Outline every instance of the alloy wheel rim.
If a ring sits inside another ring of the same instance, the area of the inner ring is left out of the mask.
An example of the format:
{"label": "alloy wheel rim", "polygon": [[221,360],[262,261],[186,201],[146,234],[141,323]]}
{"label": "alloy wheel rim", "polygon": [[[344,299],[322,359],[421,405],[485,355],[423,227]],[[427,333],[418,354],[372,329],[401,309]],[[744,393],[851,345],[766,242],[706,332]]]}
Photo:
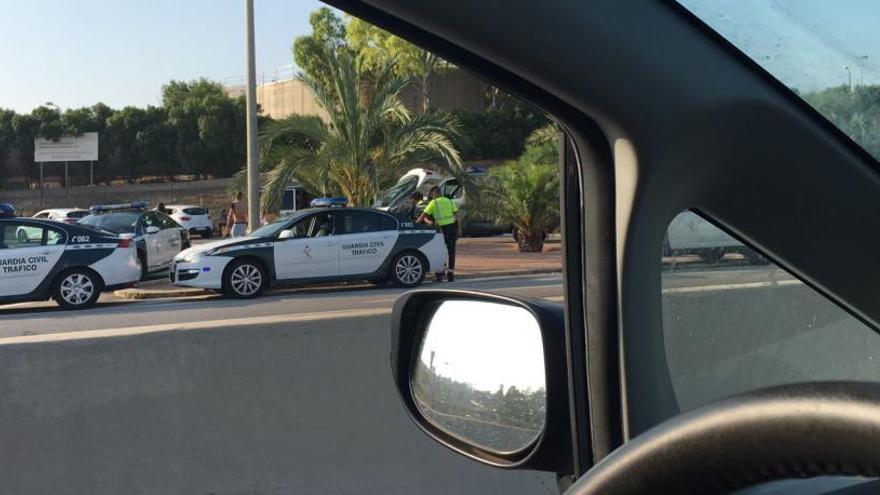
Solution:
{"label": "alloy wheel rim", "polygon": [[254,294],[258,291],[262,284],[262,274],[258,268],[249,264],[244,264],[235,268],[231,276],[231,284],[234,291],[239,294],[245,296],[249,296]]}
{"label": "alloy wheel rim", "polygon": [[395,268],[398,279],[407,284],[412,284],[417,282],[421,278],[423,269],[420,260],[414,256],[408,255],[401,258],[397,263]]}
{"label": "alloy wheel rim", "polygon": [[63,300],[72,305],[80,305],[90,300],[93,296],[95,292],[94,282],[87,276],[82,274],[76,273],[68,276],[62,281],[60,288],[60,293]]}

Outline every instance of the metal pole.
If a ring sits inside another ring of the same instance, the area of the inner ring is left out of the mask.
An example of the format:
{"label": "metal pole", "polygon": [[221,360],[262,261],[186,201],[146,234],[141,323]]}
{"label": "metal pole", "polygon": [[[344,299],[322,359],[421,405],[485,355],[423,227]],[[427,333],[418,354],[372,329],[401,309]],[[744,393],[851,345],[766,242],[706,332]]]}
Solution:
{"label": "metal pole", "polygon": [[94,167],[93,169],[94,162],[92,161],[90,161],[90,186],[94,186]]}
{"label": "metal pole", "polygon": [[247,80],[246,113],[247,153],[248,222],[250,231],[259,228],[260,224],[259,198],[260,190],[259,159],[258,153],[257,126],[256,80],[255,57],[253,0],[246,0],[246,46]]}
{"label": "metal pole", "polygon": [[43,162],[39,162],[40,168],[40,209],[44,209],[44,171]]}
{"label": "metal pole", "polygon": [[66,193],[69,193],[69,162],[65,161],[64,175],[65,173],[64,181],[65,189]]}

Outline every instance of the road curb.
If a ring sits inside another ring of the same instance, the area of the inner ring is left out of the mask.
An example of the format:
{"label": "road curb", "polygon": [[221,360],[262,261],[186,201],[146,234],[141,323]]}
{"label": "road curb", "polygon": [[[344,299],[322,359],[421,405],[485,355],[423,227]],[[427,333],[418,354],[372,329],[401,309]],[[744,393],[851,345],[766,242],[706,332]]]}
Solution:
{"label": "road curb", "polygon": [[[214,294],[214,292],[206,289],[188,288],[150,289],[130,288],[115,291],[113,295],[119,298],[136,300],[179,297],[197,297]],[[468,280],[485,278],[551,274],[556,274],[561,273],[561,269],[555,268],[550,269],[503,270],[471,273],[456,273],[456,280]],[[337,285],[353,285],[352,284],[335,284]],[[353,283],[360,286],[361,282]]]}
{"label": "road curb", "polygon": [[213,293],[205,289],[192,288],[188,289],[177,288],[171,289],[144,289],[132,288],[114,291],[114,296],[124,299],[131,299],[135,300],[161,298],[178,297],[194,297],[207,295]]}

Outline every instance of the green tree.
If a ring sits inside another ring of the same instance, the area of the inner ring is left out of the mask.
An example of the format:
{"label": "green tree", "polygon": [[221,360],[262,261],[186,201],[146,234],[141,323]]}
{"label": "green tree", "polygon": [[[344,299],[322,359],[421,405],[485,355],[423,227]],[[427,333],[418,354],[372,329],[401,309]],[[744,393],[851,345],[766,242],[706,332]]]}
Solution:
{"label": "green tree", "polygon": [[325,6],[310,14],[309,20],[313,32],[309,35],[297,37],[294,42],[292,48],[296,64],[301,70],[322,83],[328,91],[332,91],[330,68],[325,66],[325,58],[322,54],[328,51],[339,55],[344,52],[351,54],[352,53],[348,45],[346,25],[343,19],[338,16],[330,9]]}
{"label": "green tree", "polygon": [[374,201],[382,189],[390,185],[407,169],[422,161],[437,160],[440,167],[457,176],[463,176],[459,154],[453,143],[457,123],[450,115],[434,112],[411,115],[399,99],[400,91],[410,83],[410,78],[395,75],[393,64],[389,63],[367,76],[358,68],[350,54],[324,49],[321,64],[328,69],[329,81],[310,74],[301,74],[302,80],[314,94],[318,103],[329,115],[327,123],[314,118],[290,118],[268,124],[261,132],[262,160],[268,175],[262,207],[264,211],[277,211],[284,188],[296,177],[319,182],[321,192],[342,194],[356,205],[366,205]]}
{"label": "green tree", "polygon": [[491,171],[491,175],[496,179],[488,191],[488,211],[493,212],[499,222],[511,223],[518,232],[518,243],[520,252],[542,252],[546,231],[558,222],[559,214],[559,171],[555,160],[554,147],[552,143],[529,147],[521,157]]}
{"label": "green tree", "polygon": [[176,132],[176,156],[182,172],[193,174],[201,177],[208,176],[227,176],[240,169],[244,161],[245,140],[244,129],[244,98],[234,100],[228,97],[221,85],[204,79],[191,82],[171,81],[163,87],[163,105],[167,115],[168,122]]}
{"label": "green tree", "polygon": [[441,73],[450,67],[447,62],[429,51],[412,44],[363,20],[351,17],[346,29],[347,39],[350,47],[356,52],[360,62],[366,71],[375,71],[390,63],[394,64],[395,73],[399,76],[416,78],[419,82],[422,95],[423,112],[430,108],[429,80],[433,75]]}
{"label": "green tree", "polygon": [[2,187],[4,180],[9,174],[6,169],[9,155],[16,145],[16,138],[15,129],[13,125],[13,120],[16,114],[12,110],[0,108],[0,187]]}

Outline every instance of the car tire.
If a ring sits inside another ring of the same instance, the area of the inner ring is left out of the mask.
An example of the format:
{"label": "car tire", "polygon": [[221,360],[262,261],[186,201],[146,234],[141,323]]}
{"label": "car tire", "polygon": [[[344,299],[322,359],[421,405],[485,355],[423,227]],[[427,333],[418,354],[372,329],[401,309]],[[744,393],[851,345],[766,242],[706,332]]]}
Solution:
{"label": "car tire", "polygon": [[29,242],[29,238],[27,232],[23,230],[18,230],[16,233],[16,239],[19,244],[26,244]]}
{"label": "car tire", "polygon": [[144,253],[138,252],[137,257],[137,263],[139,267],[140,271],[140,281],[145,281],[149,272],[146,257]]}
{"label": "car tire", "polygon": [[400,287],[410,288],[420,285],[425,278],[428,267],[422,256],[413,252],[409,251],[398,254],[391,263],[390,268],[389,278],[391,282]]}
{"label": "car tire", "polygon": [[61,273],[54,281],[52,287],[52,297],[62,310],[76,310],[89,308],[96,303],[103,288],[103,283],[98,275],[93,271],[82,268],[74,268]]}
{"label": "car tire", "polygon": [[247,299],[256,297],[262,294],[268,286],[268,274],[262,263],[251,258],[246,258],[232,261],[224,272],[222,283],[222,288],[223,292],[226,296],[238,299]]}

